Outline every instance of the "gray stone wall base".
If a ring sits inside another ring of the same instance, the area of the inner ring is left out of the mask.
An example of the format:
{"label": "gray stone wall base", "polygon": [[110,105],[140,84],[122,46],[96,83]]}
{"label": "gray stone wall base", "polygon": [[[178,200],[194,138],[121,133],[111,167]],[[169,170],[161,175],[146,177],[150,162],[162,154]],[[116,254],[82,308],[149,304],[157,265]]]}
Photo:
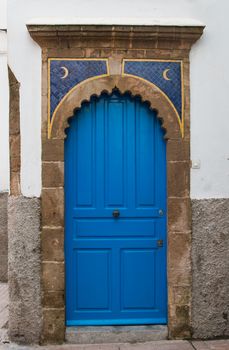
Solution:
{"label": "gray stone wall base", "polygon": [[8,193],[9,192],[1,192],[0,195],[0,282],[7,282],[8,278],[8,236],[7,219]]}
{"label": "gray stone wall base", "polygon": [[8,273],[9,287],[9,336],[11,341],[18,343],[38,343],[40,339],[42,318],[41,311],[40,260],[40,199],[36,198],[26,198],[22,196],[15,197],[10,195],[8,202],[8,223],[9,245],[9,269]]}
{"label": "gray stone wall base", "polygon": [[229,337],[229,199],[211,199],[207,200],[192,200],[192,251],[193,273],[192,306],[192,316],[193,338],[200,338]]}

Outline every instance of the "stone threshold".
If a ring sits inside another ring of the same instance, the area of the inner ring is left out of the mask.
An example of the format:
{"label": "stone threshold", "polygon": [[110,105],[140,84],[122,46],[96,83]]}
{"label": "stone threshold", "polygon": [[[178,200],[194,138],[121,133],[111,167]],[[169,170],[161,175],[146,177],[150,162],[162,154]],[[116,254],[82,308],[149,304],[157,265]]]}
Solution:
{"label": "stone threshold", "polygon": [[65,335],[66,342],[70,344],[93,344],[116,343],[134,343],[164,340],[168,339],[168,327],[165,325],[145,325],[143,326],[89,326],[67,327]]}

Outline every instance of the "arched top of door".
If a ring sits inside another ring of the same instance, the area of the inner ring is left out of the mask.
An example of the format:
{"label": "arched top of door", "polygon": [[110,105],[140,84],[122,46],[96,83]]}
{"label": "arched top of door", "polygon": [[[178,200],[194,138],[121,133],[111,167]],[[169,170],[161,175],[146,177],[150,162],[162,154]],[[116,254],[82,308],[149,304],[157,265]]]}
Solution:
{"label": "arched top of door", "polygon": [[121,94],[128,92],[133,96],[140,96],[143,102],[148,102],[151,109],[155,111],[158,118],[160,119],[162,127],[165,131],[165,138],[167,139],[174,138],[179,139],[181,136],[179,121],[173,106],[157,87],[137,77],[130,77],[115,75],[104,77],[102,77],[95,80],[90,80],[73,88],[60,105],[51,124],[51,138],[61,139],[65,138],[65,130],[68,126],[68,122],[69,118],[74,117],[74,110],[81,108],[82,102],[89,101],[92,96],[99,96],[105,92],[109,94],[115,89],[118,89]]}

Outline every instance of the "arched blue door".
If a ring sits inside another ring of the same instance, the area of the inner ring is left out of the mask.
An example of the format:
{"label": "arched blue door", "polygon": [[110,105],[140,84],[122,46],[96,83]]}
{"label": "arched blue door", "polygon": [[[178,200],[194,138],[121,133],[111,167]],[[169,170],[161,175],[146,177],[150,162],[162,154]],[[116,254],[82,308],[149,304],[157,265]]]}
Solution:
{"label": "arched blue door", "polygon": [[103,94],[100,98],[92,97],[90,103],[84,103],[82,107],[71,120],[65,143],[65,249],[66,271],[66,325],[110,325],[133,324],[165,324],[167,320],[166,263],[166,148],[160,124],[153,111],[139,99],[115,92],[111,95]]}

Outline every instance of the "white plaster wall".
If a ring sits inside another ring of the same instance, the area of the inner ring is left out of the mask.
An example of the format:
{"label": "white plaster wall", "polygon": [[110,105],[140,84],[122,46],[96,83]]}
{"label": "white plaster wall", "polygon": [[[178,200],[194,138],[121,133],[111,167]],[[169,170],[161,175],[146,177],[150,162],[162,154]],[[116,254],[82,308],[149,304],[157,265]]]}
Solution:
{"label": "white plaster wall", "polygon": [[0,0],[0,29],[6,29],[7,27],[7,0]]}
{"label": "white plaster wall", "polygon": [[7,45],[6,22],[6,0],[0,0],[0,192],[9,191],[9,130],[8,125],[9,121],[8,117],[9,111],[8,100],[9,96],[8,81],[7,55]]}
{"label": "white plaster wall", "polygon": [[22,160],[21,178],[22,182],[22,193],[27,196],[39,196],[41,188],[41,145],[40,138],[41,116],[41,55],[40,48],[33,42],[28,33],[25,24],[30,19],[36,17],[74,17],[103,17],[107,18],[116,17],[124,20],[128,17],[139,17],[142,21],[154,17],[166,17],[193,18],[205,23],[207,27],[204,36],[194,47],[191,54],[191,128],[192,160],[200,160],[201,164],[200,169],[192,170],[191,183],[191,198],[229,197],[229,160],[228,137],[229,99],[228,95],[229,75],[229,66],[228,62],[229,48],[227,36],[229,31],[229,23],[226,18],[229,11],[229,0],[118,0],[114,1],[100,0],[19,0],[8,0],[8,24],[9,56],[10,65],[21,85],[21,106]]}

